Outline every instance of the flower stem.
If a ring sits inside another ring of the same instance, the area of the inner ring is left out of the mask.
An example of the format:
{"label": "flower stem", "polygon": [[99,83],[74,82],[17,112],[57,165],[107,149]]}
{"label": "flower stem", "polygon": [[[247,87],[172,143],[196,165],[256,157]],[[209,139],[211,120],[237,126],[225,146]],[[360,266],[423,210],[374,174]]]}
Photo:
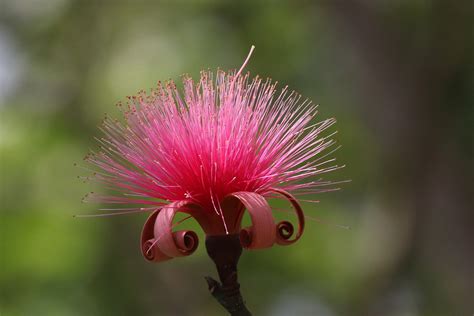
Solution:
{"label": "flower stem", "polygon": [[208,255],[215,262],[221,283],[210,277],[205,277],[209,287],[209,290],[215,299],[228,311],[230,315],[237,316],[251,316],[250,312],[246,307],[240,292],[240,285],[237,279],[237,263],[242,253],[242,249],[239,234],[231,234],[229,235],[215,235],[206,237],[206,247]]}

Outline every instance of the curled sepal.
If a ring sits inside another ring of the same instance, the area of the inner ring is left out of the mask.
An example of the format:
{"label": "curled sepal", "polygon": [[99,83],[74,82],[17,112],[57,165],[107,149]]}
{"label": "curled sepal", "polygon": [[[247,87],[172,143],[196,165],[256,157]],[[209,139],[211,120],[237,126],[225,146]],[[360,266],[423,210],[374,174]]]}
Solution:
{"label": "curled sepal", "polygon": [[141,249],[142,253],[147,260],[157,262],[168,260],[175,257],[191,255],[196,249],[199,242],[198,237],[195,232],[183,230],[182,231],[172,232],[173,218],[178,211],[187,212],[186,207],[189,201],[178,201],[165,206],[161,209],[154,212],[147,220],[142,231],[141,242]]}
{"label": "curled sepal", "polygon": [[304,214],[300,205],[294,196],[286,191],[279,189],[274,188],[269,191],[277,193],[281,195],[287,199],[293,206],[295,211],[298,218],[298,229],[295,238],[291,239],[294,233],[294,227],[291,223],[287,221],[283,221],[279,222],[276,226],[276,242],[280,245],[287,245],[291,244],[295,242],[302,236],[304,229],[305,223],[305,219]]}
{"label": "curled sepal", "polygon": [[252,226],[245,228],[240,231],[240,238],[243,247],[251,249],[258,249],[270,247],[275,243],[276,237],[276,232],[274,219],[269,205],[265,198],[261,195],[253,192],[237,192],[230,195],[238,199],[245,207],[249,213],[252,221]]}

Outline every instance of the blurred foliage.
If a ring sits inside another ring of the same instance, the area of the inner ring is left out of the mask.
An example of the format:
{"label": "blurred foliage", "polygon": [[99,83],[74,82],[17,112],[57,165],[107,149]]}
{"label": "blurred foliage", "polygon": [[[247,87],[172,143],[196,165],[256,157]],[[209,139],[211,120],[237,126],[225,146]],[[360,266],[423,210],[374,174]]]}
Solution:
{"label": "blurred foliage", "polygon": [[[257,47],[248,68],[251,73],[270,77],[320,104],[320,118],[338,117],[338,140],[343,146],[335,155],[348,167],[330,176],[334,179],[353,179],[341,191],[319,195],[320,204],[304,203],[306,215],[352,227],[348,230],[309,220],[304,238],[292,247],[279,247],[257,252],[244,252],[239,268],[243,294],[256,315],[469,315],[474,309],[470,296],[474,291],[472,232],[473,67],[472,4],[468,1],[377,1],[363,0],[303,2],[155,1],[3,0],[0,4],[0,100],[1,218],[0,315],[222,315],[222,311],[209,294],[202,276],[216,273],[202,246],[193,256],[156,265],[149,264],[140,257],[138,241],[145,214],[89,219],[76,219],[72,215],[95,213],[102,206],[79,203],[87,191],[102,190],[92,183],[84,184],[77,176],[88,172],[74,166],[95,144],[93,138],[105,112],[117,116],[116,102],[140,89],[152,88],[158,80],[179,79],[184,72],[197,77],[201,69],[238,68],[252,43]],[[287,219],[288,213],[276,214]]]}

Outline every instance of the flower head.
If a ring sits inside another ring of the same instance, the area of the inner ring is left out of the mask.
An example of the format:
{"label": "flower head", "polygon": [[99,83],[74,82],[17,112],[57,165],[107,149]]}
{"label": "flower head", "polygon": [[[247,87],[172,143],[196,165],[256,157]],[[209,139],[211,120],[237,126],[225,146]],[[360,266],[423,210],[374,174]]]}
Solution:
{"label": "flower head", "polygon": [[[184,90],[178,89],[173,82],[161,83],[149,93],[142,91],[130,98],[126,106],[122,106],[125,123],[107,117],[102,128],[104,135],[99,152],[89,154],[86,159],[102,170],[94,175],[120,194],[101,197],[103,202],[146,205],[155,209],[145,225],[142,235],[142,252],[150,260],[159,261],[191,253],[197,247],[197,236],[191,231],[170,233],[175,212],[185,212],[194,217],[209,235],[240,233],[243,245],[252,248],[268,247],[275,243],[288,244],[299,238],[304,228],[304,216],[294,194],[311,194],[327,183],[314,179],[317,175],[333,170],[338,166],[325,166],[334,159],[326,160],[322,152],[335,143],[332,139],[320,136],[321,132],[336,122],[332,118],[313,124],[317,107],[294,92],[290,92],[286,87],[278,92],[276,83],[256,77],[251,79],[249,74],[241,75],[241,71],[228,73],[203,71],[198,83],[188,76],[183,77]],[[292,241],[293,227],[288,221],[275,224],[267,198],[280,197],[290,200],[298,215],[300,229]],[[245,208],[252,218],[252,227],[241,230],[240,223]]]}

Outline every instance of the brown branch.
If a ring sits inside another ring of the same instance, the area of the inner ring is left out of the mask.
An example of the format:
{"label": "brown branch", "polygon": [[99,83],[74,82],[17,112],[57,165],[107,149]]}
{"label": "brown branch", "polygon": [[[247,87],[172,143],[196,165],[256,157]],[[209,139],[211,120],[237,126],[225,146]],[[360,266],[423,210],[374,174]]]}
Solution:
{"label": "brown branch", "polygon": [[240,292],[240,285],[237,279],[237,264],[242,252],[242,248],[239,235],[233,234],[231,235],[220,235],[208,236],[206,239],[206,247],[208,255],[215,262],[221,283],[210,277],[205,277],[208,284],[209,290],[214,298],[228,311],[230,315],[237,316],[252,316],[246,307]]}

